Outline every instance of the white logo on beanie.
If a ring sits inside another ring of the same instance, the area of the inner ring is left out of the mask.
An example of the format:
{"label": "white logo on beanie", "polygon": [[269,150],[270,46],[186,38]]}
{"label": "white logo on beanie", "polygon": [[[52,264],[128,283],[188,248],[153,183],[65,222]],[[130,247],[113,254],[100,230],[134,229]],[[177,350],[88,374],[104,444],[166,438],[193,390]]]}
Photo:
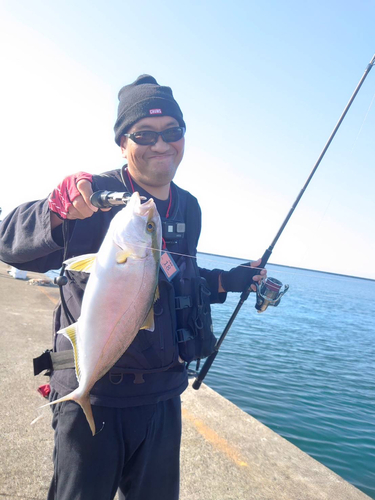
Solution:
{"label": "white logo on beanie", "polygon": [[160,109],[150,109],[149,112],[150,115],[158,114],[162,114],[162,110]]}

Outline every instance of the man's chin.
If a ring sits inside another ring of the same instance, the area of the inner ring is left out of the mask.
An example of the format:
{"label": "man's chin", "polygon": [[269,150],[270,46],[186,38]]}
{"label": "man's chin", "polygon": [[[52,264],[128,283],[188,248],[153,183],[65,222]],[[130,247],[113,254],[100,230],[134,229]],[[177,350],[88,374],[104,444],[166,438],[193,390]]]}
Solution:
{"label": "man's chin", "polygon": [[156,162],[152,164],[152,169],[154,173],[158,178],[159,176],[163,178],[172,180],[176,172],[177,168],[175,164],[170,162]]}

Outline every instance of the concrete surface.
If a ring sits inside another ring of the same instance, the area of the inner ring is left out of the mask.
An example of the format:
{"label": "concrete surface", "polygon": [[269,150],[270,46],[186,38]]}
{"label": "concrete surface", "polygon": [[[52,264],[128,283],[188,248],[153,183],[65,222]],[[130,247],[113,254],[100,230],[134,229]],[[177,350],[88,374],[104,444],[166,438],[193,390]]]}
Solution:
{"label": "concrete surface", "polygon": [[[182,395],[183,407],[183,430],[181,464],[181,500],[364,500],[370,498],[351,485],[203,384],[198,392],[190,388]],[[7,271],[8,266],[0,262],[0,315],[1,323],[0,346],[0,379],[2,399],[0,409],[1,426],[0,431],[0,500],[42,500],[46,498],[52,470],[53,433],[50,424],[50,408],[37,409],[44,401],[37,391],[38,386],[49,381],[42,375],[33,377],[32,358],[51,346],[52,324],[52,311],[59,295],[57,286],[38,286],[10,277]],[[29,279],[37,279],[43,276],[28,272]]]}

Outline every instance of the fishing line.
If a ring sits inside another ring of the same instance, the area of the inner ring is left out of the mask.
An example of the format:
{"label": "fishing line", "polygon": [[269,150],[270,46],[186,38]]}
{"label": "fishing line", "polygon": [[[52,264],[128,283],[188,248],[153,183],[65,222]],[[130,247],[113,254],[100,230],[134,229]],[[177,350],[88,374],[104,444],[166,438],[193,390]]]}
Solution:
{"label": "fishing line", "polygon": [[[337,281],[346,281],[348,282],[352,279],[358,279],[375,282],[375,279],[356,276],[346,275],[338,273],[330,273],[329,271],[325,271],[300,267],[280,265],[281,264],[274,264],[270,263],[269,265],[285,268],[283,269],[272,269],[272,273],[275,274],[293,276],[300,276],[299,271],[310,272],[331,275],[329,276],[314,276],[314,279],[320,280]],[[215,265],[226,264],[230,267],[242,267],[249,270],[249,265],[243,264],[237,264],[232,261],[235,260],[246,260],[245,258],[241,259],[236,257],[225,257],[217,256],[213,259],[202,257],[202,254],[195,256],[187,254],[169,251],[170,254],[195,259],[200,261],[211,262],[215,264]],[[161,253],[164,250],[156,248],[135,244],[133,245],[139,248],[153,250]],[[259,267],[253,267],[251,269],[262,271],[265,268]],[[291,270],[293,269],[297,270],[297,272]],[[232,259],[230,262],[227,258]]]}
{"label": "fishing line", "polygon": [[[374,95],[371,101],[364,118],[358,132],[356,137],[348,153],[348,154],[352,154],[357,141],[362,131],[364,125],[366,121],[375,99],[375,92]],[[310,241],[314,240],[314,236],[318,231],[321,226],[323,221],[325,218],[327,212],[332,202],[332,201],[335,197],[336,196],[332,195],[327,205],[317,226],[313,235],[311,231],[310,232]],[[300,263],[303,263],[307,255],[308,255],[310,251],[308,248],[300,259]]]}
{"label": "fishing line", "polygon": [[34,425],[36,423],[46,415],[43,414],[45,413],[41,414],[33,420],[30,424],[30,425]]}
{"label": "fishing line", "polygon": [[[222,260],[218,255],[216,259],[211,259],[199,256],[195,256],[187,254],[170,251],[167,252],[173,255],[185,257],[198,260],[197,259],[208,262],[212,262],[216,264],[226,264],[233,267],[233,262]],[[132,244],[132,246],[144,249],[155,251],[162,253],[164,249],[155,248],[142,245]],[[241,267],[248,268],[251,266],[244,264],[239,264],[235,267]],[[247,260],[245,259],[240,259],[236,257],[226,257],[235,260]],[[252,269],[257,269],[261,270],[264,268],[258,267],[252,267]],[[221,260],[218,262],[219,258]]]}
{"label": "fishing line", "polygon": [[[375,54],[368,65],[356,88],[327,141],[303,187],[300,192],[276,235],[274,239],[264,253],[262,257],[261,267],[265,267],[272,253],[274,248],[296,208],[329,147],[357,94],[370,71],[375,64]],[[196,378],[192,386],[195,390],[199,389],[218,353],[221,345],[230,329],[232,324],[244,302],[246,301],[251,291],[251,287],[249,287],[242,292],[239,301],[220,337],[218,340],[213,353],[208,357]],[[269,305],[277,305],[282,294],[279,294],[278,300],[273,303],[268,303],[266,295],[258,288],[257,294],[256,309],[260,312],[264,311]],[[267,281],[271,281],[270,277]],[[288,290],[286,288],[283,293]]]}
{"label": "fishing line", "polygon": [[101,429],[97,432],[96,431],[95,436],[99,434],[101,432],[102,432],[105,426],[105,420],[104,422],[103,420]]}
{"label": "fishing line", "polygon": [[314,241],[315,241],[318,230],[321,228],[324,219],[325,219],[327,211],[330,206],[332,201],[335,197],[332,195],[318,223],[313,231],[310,228],[309,233],[309,237],[307,241],[301,240],[306,246],[307,247],[303,255],[300,257],[299,262],[300,266],[295,266],[297,267],[301,267],[306,258],[306,256],[310,254],[311,252],[310,244]]}
{"label": "fishing line", "polygon": [[367,119],[367,117],[369,113],[375,99],[375,92],[374,95],[371,101],[368,109],[365,116],[363,121],[361,125],[358,133],[349,152],[351,154],[357,141],[362,131],[363,126]]}

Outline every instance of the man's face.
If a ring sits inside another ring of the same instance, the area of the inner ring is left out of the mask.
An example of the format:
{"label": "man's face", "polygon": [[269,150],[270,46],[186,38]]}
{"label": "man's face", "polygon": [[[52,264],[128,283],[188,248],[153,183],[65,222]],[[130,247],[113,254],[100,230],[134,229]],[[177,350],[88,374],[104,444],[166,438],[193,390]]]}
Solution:
{"label": "man's face", "polygon": [[[182,159],[184,151],[184,137],[177,142],[167,143],[159,136],[157,143],[155,145],[143,146],[137,144],[129,138],[122,136],[121,143],[122,156],[127,159],[129,172],[136,182],[152,187],[160,187],[168,185],[171,182]],[[127,133],[131,133],[148,130],[160,132],[170,128],[179,126],[177,120],[168,116],[156,117],[144,118],[135,123]]]}

